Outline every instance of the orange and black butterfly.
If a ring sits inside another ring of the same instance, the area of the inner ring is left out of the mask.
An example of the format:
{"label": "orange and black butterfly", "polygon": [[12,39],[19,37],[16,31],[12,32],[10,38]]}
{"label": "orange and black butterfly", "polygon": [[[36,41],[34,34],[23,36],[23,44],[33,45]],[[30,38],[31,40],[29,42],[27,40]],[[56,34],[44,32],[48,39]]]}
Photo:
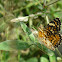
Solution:
{"label": "orange and black butterfly", "polygon": [[56,46],[57,48],[59,44],[60,46],[61,40],[61,35],[59,34],[61,22],[59,19],[60,18],[57,18],[55,19],[49,23],[46,27],[47,28],[45,28],[41,26],[40,25],[38,34],[39,40],[39,42],[44,45],[48,48],[52,50],[55,50]]}

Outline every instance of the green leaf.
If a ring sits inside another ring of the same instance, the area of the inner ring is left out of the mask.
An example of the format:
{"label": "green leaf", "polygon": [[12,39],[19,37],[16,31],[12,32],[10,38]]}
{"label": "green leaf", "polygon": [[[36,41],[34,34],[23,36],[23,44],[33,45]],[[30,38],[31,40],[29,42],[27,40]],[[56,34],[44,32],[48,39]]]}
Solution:
{"label": "green leaf", "polygon": [[36,46],[37,46],[43,51],[49,55],[49,51],[51,53],[52,51],[53,53],[53,51],[49,49],[45,46],[43,44],[37,43],[36,42]]}
{"label": "green leaf", "polygon": [[50,62],[56,62],[56,57],[53,51],[49,49],[43,45],[39,44],[41,43],[36,43],[37,46],[44,52],[49,56]]}
{"label": "green leaf", "polygon": [[48,54],[50,55],[49,56],[50,62],[57,62],[56,59],[56,57],[54,53],[52,52]]}
{"label": "green leaf", "polygon": [[0,45],[0,50],[12,51],[11,50],[13,51],[16,50],[20,50],[24,49],[29,48],[30,45],[27,43],[21,40],[6,40],[8,41],[1,42]]}
{"label": "green leaf", "polygon": [[45,57],[41,57],[40,60],[40,62],[49,62],[47,58]]}
{"label": "green leaf", "polygon": [[62,61],[61,57],[57,57],[57,62],[62,62]]}
{"label": "green leaf", "polygon": [[27,62],[38,62],[37,58],[31,58],[26,61]]}
{"label": "green leaf", "polygon": [[32,42],[35,42],[35,38],[33,34],[30,30],[25,23],[22,22],[20,23],[22,28],[24,31],[29,37]]}
{"label": "green leaf", "polygon": [[[52,61],[52,55],[54,57],[54,61],[56,61],[55,57],[56,58],[54,55],[54,52],[51,50],[47,48],[43,45],[39,44],[41,43],[37,43],[35,44],[34,42],[33,44],[37,46],[47,54],[49,55],[50,61]],[[34,36],[30,30],[27,26],[27,25],[22,22],[21,21],[21,26],[25,33],[27,33],[27,34],[31,40],[33,42],[35,41],[35,37]]]}

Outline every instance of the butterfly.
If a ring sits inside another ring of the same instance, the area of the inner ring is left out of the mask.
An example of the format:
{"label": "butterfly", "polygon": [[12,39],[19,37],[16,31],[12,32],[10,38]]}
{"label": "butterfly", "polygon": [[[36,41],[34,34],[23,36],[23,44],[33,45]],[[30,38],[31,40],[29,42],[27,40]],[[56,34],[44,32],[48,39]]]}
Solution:
{"label": "butterfly", "polygon": [[61,40],[61,35],[59,33],[61,24],[61,20],[60,22],[59,18],[55,18],[54,20],[49,23],[46,27],[40,26],[39,29],[38,34],[39,42],[48,48],[52,50],[55,50],[56,46],[57,48],[59,44],[60,46]]}

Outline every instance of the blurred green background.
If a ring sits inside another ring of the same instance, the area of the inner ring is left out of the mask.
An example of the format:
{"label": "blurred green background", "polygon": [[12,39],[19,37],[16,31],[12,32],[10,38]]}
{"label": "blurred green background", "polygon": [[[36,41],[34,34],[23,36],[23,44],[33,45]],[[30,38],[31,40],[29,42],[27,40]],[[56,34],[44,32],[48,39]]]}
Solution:
{"label": "blurred green background", "polygon": [[[61,49],[62,45],[58,46],[60,47],[54,51],[52,51],[48,49],[44,46],[39,44],[38,42],[38,38],[37,36],[38,32],[38,28],[41,23],[44,27],[45,26],[50,22],[48,21],[52,21],[54,18],[58,17],[61,21],[62,23],[62,1],[60,0],[0,0],[0,62],[62,62],[62,51]],[[62,28],[60,32],[62,35]]]}

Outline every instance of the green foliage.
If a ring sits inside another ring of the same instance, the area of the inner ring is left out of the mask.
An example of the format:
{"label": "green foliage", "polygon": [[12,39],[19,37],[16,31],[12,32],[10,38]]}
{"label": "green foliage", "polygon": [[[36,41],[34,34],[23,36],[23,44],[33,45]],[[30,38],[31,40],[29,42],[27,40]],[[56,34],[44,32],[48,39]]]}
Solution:
{"label": "green foliage", "polygon": [[30,58],[30,59],[25,62],[38,62],[37,58]]}
{"label": "green foliage", "polygon": [[41,62],[45,62],[43,61],[48,62],[49,62],[47,58],[43,57],[41,57]]}
{"label": "green foliage", "polygon": [[20,50],[29,48],[29,44],[28,43],[21,40],[6,40],[8,41],[1,42],[0,45],[0,50],[12,51],[16,50]]}
{"label": "green foliage", "polygon": [[[1,0],[0,1],[0,62],[56,62],[56,59],[59,62],[62,60],[62,59],[60,60],[57,59],[57,56],[56,56],[54,51],[52,51],[44,46],[45,45],[41,45],[38,41],[38,27],[40,26],[37,26],[41,24],[45,26],[46,26],[49,21],[50,19],[50,21],[54,19],[52,18],[59,17],[62,22],[62,4],[60,0],[58,1],[54,0],[56,1],[44,0],[3,0],[5,1]],[[59,51],[58,54],[62,57]]]}

